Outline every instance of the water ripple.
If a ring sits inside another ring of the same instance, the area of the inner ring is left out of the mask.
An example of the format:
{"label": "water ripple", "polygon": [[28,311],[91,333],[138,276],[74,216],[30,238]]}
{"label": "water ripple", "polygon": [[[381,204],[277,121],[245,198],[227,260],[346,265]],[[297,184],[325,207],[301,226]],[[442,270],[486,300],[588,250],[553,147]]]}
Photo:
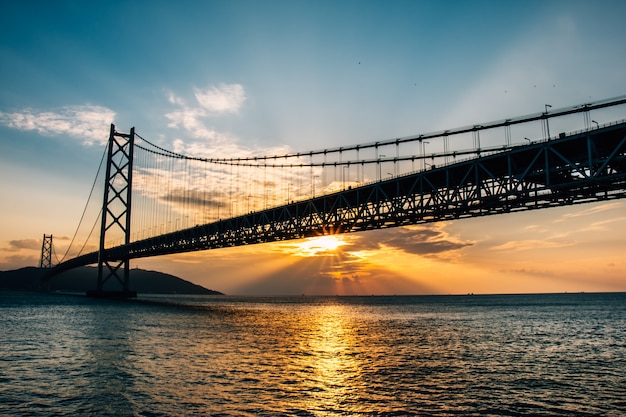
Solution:
{"label": "water ripple", "polygon": [[0,414],[32,416],[56,415],[135,416],[488,416],[621,416],[626,415],[626,294],[572,294],[528,296],[424,297],[319,297],[269,298],[153,297],[135,303],[20,293],[1,293],[2,328],[0,370]]}

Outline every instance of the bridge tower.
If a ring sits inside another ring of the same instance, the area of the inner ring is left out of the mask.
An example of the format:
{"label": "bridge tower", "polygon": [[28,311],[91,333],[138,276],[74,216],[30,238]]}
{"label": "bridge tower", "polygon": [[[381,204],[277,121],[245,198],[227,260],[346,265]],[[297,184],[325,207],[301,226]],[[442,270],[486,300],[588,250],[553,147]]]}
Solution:
{"label": "bridge tower", "polygon": [[44,234],[43,239],[41,253],[40,263],[39,268],[52,268],[52,246],[53,236]]}
{"label": "bridge tower", "polygon": [[[120,297],[127,298],[136,296],[136,292],[130,290],[129,284],[130,260],[127,258],[119,260],[109,259],[105,247],[107,233],[113,229],[120,229],[124,235],[124,245],[128,245],[130,241],[132,180],[134,144],[135,135],[134,126],[128,134],[116,132],[115,125],[111,123],[110,134],[108,144],[103,204],[101,218],[101,226],[98,256],[98,270],[97,287],[95,291],[89,291],[87,295],[98,297]],[[121,290],[105,290],[105,284],[111,279],[115,279],[121,285]]]}

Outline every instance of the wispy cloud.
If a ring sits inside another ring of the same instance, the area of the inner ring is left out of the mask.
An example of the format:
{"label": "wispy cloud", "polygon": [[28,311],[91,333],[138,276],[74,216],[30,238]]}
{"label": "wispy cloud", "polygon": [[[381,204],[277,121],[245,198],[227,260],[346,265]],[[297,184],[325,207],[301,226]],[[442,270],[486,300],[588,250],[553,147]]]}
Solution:
{"label": "wispy cloud", "polygon": [[235,113],[239,111],[246,98],[243,86],[239,84],[220,84],[217,86],[211,86],[205,91],[195,88],[195,95],[196,99],[201,106],[209,112],[218,113]]}
{"label": "wispy cloud", "polygon": [[[182,130],[188,139],[177,138],[173,142],[174,151],[190,155],[202,157],[230,156],[232,157],[252,154],[251,150],[243,148],[238,144],[239,140],[230,133],[217,130],[209,124],[209,120],[229,114],[238,113],[245,101],[246,97],[244,87],[239,84],[223,84],[213,85],[205,89],[194,88],[194,99],[191,104],[185,99],[173,93],[168,93],[168,101],[177,107],[164,115],[169,120],[168,127]],[[196,140],[192,143],[189,139]]]}
{"label": "wispy cloud", "polygon": [[532,240],[528,240],[510,241],[500,245],[494,246],[490,248],[491,250],[504,251],[519,251],[530,250],[545,249],[560,248],[565,247],[572,246],[576,244],[576,242],[561,242],[542,240],[538,240],[534,239]]}
{"label": "wispy cloud", "polygon": [[610,202],[608,203],[600,204],[587,209],[571,213],[565,214],[559,219],[555,221],[558,222],[568,219],[587,216],[594,215],[611,210],[623,208],[625,203],[619,202]]}
{"label": "wispy cloud", "polygon": [[521,268],[503,269],[498,272],[500,272],[507,275],[512,274],[521,274],[534,277],[556,277],[559,275],[555,271],[548,269],[525,268]]}
{"label": "wispy cloud", "polygon": [[[188,133],[193,139],[215,140],[220,138],[220,134],[216,131],[205,126],[201,119],[206,116],[206,112],[201,108],[196,108],[188,107],[183,104],[183,108],[175,110],[166,114],[165,117],[170,120],[168,127],[173,128],[182,129]],[[174,102],[180,106],[180,99],[178,99]]]}
{"label": "wispy cloud", "polygon": [[244,86],[238,84],[223,84],[212,85],[205,89],[194,88],[194,99],[189,100],[173,93],[168,93],[168,101],[176,107],[164,115],[169,122],[167,127],[182,130],[183,136],[172,140],[173,151],[183,154],[209,158],[238,157],[257,155],[283,154],[289,152],[288,147],[282,146],[269,149],[252,149],[240,144],[239,138],[229,132],[221,131],[212,126],[210,121],[228,114],[238,113],[244,104],[246,97]]}
{"label": "wispy cloud", "polygon": [[11,128],[26,131],[36,131],[42,135],[53,136],[66,135],[80,140],[86,145],[91,145],[95,143],[102,144],[107,143],[109,126],[114,120],[116,113],[112,110],[102,106],[88,105],[79,105],[75,106],[66,106],[54,111],[41,111],[30,109],[14,112],[0,112],[0,123]]}
{"label": "wispy cloud", "polygon": [[220,140],[224,135],[212,129],[207,127],[202,119],[212,116],[217,116],[232,113],[237,113],[241,108],[245,100],[245,94],[244,87],[239,84],[220,84],[217,86],[211,86],[204,90],[196,88],[194,90],[195,103],[188,105],[184,99],[170,92],[168,101],[180,108],[165,114],[165,116],[170,122],[167,127],[183,129],[193,137],[197,139],[213,140]]}
{"label": "wispy cloud", "polygon": [[37,250],[41,249],[42,243],[40,239],[22,239],[20,240],[13,240],[9,241],[9,248],[4,249],[10,251],[17,251],[23,249],[33,249]]}

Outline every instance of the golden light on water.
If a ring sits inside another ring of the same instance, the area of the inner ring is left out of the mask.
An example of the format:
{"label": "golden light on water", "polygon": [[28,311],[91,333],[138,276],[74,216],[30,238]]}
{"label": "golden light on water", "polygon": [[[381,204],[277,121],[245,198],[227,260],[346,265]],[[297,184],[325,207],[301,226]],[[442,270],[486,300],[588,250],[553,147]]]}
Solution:
{"label": "golden light on water", "polygon": [[352,403],[358,394],[359,380],[359,375],[364,364],[360,362],[358,352],[359,348],[354,327],[350,319],[350,313],[344,305],[325,305],[315,308],[306,324],[306,329],[301,333],[300,348],[309,354],[300,358],[307,361],[301,365],[312,371],[311,380],[313,387],[307,406],[309,410],[337,409],[342,404]]}

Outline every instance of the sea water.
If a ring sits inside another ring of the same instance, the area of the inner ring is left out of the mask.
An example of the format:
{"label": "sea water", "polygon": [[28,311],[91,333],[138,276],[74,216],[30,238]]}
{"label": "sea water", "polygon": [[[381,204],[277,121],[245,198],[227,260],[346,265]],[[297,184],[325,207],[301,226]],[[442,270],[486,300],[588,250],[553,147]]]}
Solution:
{"label": "sea water", "polygon": [[371,416],[395,415],[438,416],[626,416],[626,293],[592,294],[354,297],[269,297],[143,296],[133,301],[102,300],[71,296],[0,291],[0,415],[33,416]]}

